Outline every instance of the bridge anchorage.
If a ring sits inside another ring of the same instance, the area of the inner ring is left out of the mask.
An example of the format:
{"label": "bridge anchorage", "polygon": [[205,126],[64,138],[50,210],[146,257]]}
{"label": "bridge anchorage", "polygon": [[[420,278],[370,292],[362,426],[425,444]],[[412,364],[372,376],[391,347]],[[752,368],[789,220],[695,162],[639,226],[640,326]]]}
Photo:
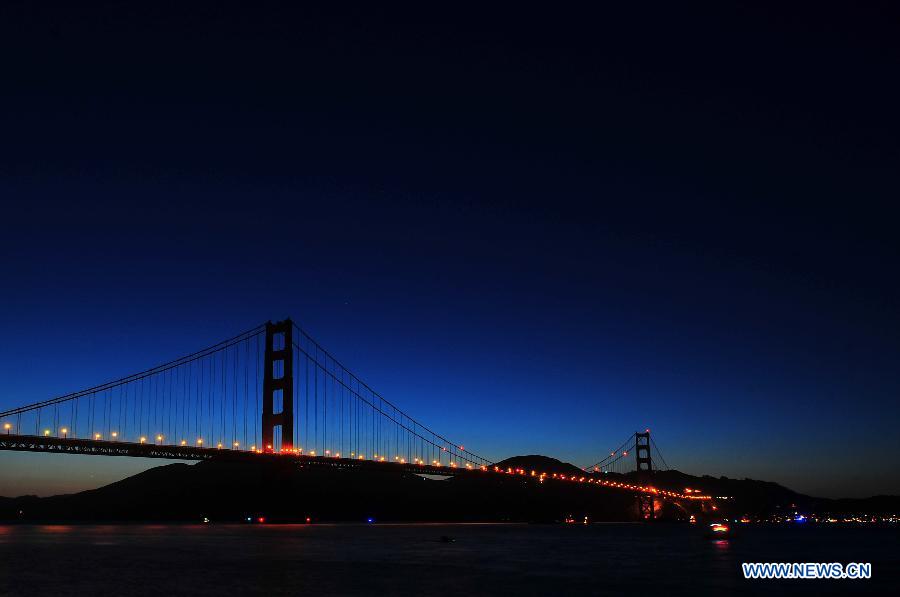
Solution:
{"label": "bridge anchorage", "polygon": [[[370,387],[290,319],[266,323],[189,355],[94,387],[0,412],[0,450],[159,458],[189,460],[294,458],[302,466],[368,468],[440,475],[521,475],[538,482],[563,482],[628,491],[638,495],[640,515],[647,520],[654,518],[654,499],[710,499],[693,493],[688,495],[652,487],[655,462],[665,463],[648,430],[634,433],[610,455],[578,475],[544,471],[503,468],[421,423]],[[634,473],[638,476],[606,476],[606,473]]]}

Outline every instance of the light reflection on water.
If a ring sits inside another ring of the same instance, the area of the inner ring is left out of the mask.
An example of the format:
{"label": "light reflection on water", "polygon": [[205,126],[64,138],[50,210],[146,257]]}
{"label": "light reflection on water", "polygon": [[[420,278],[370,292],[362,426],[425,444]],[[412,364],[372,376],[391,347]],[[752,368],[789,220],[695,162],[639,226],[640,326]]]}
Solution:
{"label": "light reflection on water", "polygon": [[43,525],[39,528],[44,532],[52,534],[61,533],[70,533],[74,528],[70,525]]}
{"label": "light reflection on water", "polygon": [[739,573],[743,561],[873,561],[873,580],[853,588],[887,590],[896,579],[896,529],[824,528],[789,529],[760,527],[742,528],[740,535],[727,539],[708,539],[697,528],[685,525],[385,525],[199,525],[0,525],[0,593],[35,595],[34,586],[57,595],[107,594],[110,587],[127,587],[131,595],[190,593],[194,595],[248,594],[253,595],[288,594],[508,594],[527,595],[566,594],[627,593],[636,590],[695,595],[744,593],[789,594],[843,594],[851,582],[745,581]]}

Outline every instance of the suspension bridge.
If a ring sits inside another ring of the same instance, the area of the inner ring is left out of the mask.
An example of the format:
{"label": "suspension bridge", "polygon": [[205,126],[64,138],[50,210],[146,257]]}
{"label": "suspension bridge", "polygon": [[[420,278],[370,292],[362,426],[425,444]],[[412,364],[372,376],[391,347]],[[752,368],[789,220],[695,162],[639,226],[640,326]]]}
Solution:
{"label": "suspension bridge", "polygon": [[[199,351],[158,366],[90,388],[0,412],[0,450],[193,460],[292,458],[306,466],[405,471],[433,475],[520,475],[538,482],[567,482],[634,492],[643,518],[653,517],[653,499],[709,500],[708,496],[659,489],[651,484],[655,462],[667,466],[648,430],[636,432],[603,459],[576,474],[503,467],[424,425],[370,387],[290,319],[268,322]],[[608,473],[638,473],[628,478]]]}

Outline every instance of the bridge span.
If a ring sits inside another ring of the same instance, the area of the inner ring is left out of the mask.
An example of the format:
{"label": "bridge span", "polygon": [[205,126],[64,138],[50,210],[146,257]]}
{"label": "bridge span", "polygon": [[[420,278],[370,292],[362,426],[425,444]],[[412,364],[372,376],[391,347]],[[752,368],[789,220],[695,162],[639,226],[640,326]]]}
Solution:
{"label": "bridge span", "polygon": [[[653,486],[654,461],[665,463],[648,430],[635,433],[603,459],[579,473],[504,468],[425,426],[382,396],[344,366],[290,319],[263,324],[229,339],[173,361],[87,389],[0,412],[0,450],[184,460],[212,460],[261,461],[290,459],[299,466],[381,470],[444,476],[477,475],[490,477],[516,475],[532,482],[574,483],[633,492],[638,496],[642,517],[653,518],[653,499],[709,500],[709,496],[689,494]],[[628,481],[607,473],[637,471],[636,480]]]}

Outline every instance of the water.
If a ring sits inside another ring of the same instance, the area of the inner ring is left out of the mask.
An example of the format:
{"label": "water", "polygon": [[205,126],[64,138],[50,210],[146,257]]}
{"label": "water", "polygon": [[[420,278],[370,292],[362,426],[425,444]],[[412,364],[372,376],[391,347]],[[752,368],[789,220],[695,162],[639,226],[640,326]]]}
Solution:
{"label": "water", "polygon": [[[188,526],[162,525],[98,526],[28,525],[0,526],[0,595],[218,595],[465,595],[469,594],[544,595],[653,593],[671,595],[755,595],[893,593],[900,582],[900,557],[897,529],[850,527],[814,527],[796,528],[742,527],[740,535],[724,542],[703,538],[694,527],[671,525],[598,524],[594,525],[251,525],[208,525]],[[873,562],[872,580],[744,581],[739,568],[742,561],[841,562]],[[441,542],[441,536],[453,537],[454,542]]]}

